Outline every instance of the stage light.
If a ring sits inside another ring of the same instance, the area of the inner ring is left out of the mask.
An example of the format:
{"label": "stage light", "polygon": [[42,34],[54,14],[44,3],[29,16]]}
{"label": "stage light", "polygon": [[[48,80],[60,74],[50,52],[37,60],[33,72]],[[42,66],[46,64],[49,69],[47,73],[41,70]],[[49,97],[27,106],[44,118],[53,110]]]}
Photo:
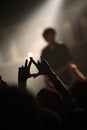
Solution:
{"label": "stage light", "polygon": [[33,57],[33,53],[31,52],[28,53],[28,57],[27,58],[29,62],[29,58],[32,57]]}

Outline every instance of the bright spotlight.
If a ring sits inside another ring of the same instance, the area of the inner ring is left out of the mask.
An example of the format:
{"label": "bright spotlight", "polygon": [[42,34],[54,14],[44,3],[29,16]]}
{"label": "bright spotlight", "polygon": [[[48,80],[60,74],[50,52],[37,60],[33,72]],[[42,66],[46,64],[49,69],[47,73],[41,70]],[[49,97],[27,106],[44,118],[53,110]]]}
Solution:
{"label": "bright spotlight", "polygon": [[31,52],[29,52],[28,55],[27,59],[29,60],[30,57],[33,57],[33,53]]}

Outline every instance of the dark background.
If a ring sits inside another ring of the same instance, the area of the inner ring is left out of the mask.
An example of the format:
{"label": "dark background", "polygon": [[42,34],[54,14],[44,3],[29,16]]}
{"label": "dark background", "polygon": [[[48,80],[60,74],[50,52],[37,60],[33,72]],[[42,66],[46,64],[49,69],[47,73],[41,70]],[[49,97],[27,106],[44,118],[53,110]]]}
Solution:
{"label": "dark background", "polygon": [[43,3],[47,0],[11,0],[13,1],[5,0],[7,1],[3,0],[1,1],[0,2],[0,28],[5,28],[6,26],[10,26],[14,24],[15,24],[20,21],[21,18],[21,21],[24,15],[25,17],[27,13],[30,13],[30,15],[33,10],[34,12],[34,9],[38,7],[39,6],[41,6],[39,5]]}

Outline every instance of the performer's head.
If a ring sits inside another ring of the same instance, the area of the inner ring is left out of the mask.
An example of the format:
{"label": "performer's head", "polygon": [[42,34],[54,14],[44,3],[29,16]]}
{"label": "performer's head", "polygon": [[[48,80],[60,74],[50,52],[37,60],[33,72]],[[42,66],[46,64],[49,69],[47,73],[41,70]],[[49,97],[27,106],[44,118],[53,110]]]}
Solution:
{"label": "performer's head", "polygon": [[49,43],[54,43],[55,41],[55,37],[56,33],[55,29],[51,28],[46,28],[43,32],[43,36],[45,40]]}

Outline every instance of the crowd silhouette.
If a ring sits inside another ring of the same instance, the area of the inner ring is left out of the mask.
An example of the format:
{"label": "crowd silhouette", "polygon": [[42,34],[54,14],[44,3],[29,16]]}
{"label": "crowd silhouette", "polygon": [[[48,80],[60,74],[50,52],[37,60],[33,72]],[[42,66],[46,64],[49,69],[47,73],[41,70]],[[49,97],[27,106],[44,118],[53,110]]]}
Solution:
{"label": "crowd silhouette", "polygon": [[[11,86],[7,85],[5,81],[4,82],[1,76],[0,77],[0,120],[1,118],[0,127],[1,127],[9,129],[16,129],[16,128],[45,130],[48,129],[58,130],[71,129],[82,129],[87,128],[86,122],[87,118],[87,105],[86,101],[87,97],[87,79],[84,75],[82,75],[82,79],[80,74],[83,74],[79,70],[74,72],[79,76],[79,80],[73,84],[72,83],[70,88],[68,88],[54,72],[46,60],[42,57],[41,56],[41,60],[37,62],[32,58],[30,58],[30,61],[26,60],[24,65],[18,68],[18,86]],[[48,88],[50,87],[40,89],[40,90],[35,97],[31,94],[31,92],[27,90],[27,80],[32,77],[35,78],[41,75],[46,75],[52,83],[55,86],[52,88]],[[37,69],[38,69],[38,73],[31,74],[29,70],[30,70],[32,64],[34,64]],[[77,69],[78,67],[73,64],[68,66],[72,68]],[[78,74],[76,73],[79,72]],[[83,76],[85,77],[84,79]]]}

